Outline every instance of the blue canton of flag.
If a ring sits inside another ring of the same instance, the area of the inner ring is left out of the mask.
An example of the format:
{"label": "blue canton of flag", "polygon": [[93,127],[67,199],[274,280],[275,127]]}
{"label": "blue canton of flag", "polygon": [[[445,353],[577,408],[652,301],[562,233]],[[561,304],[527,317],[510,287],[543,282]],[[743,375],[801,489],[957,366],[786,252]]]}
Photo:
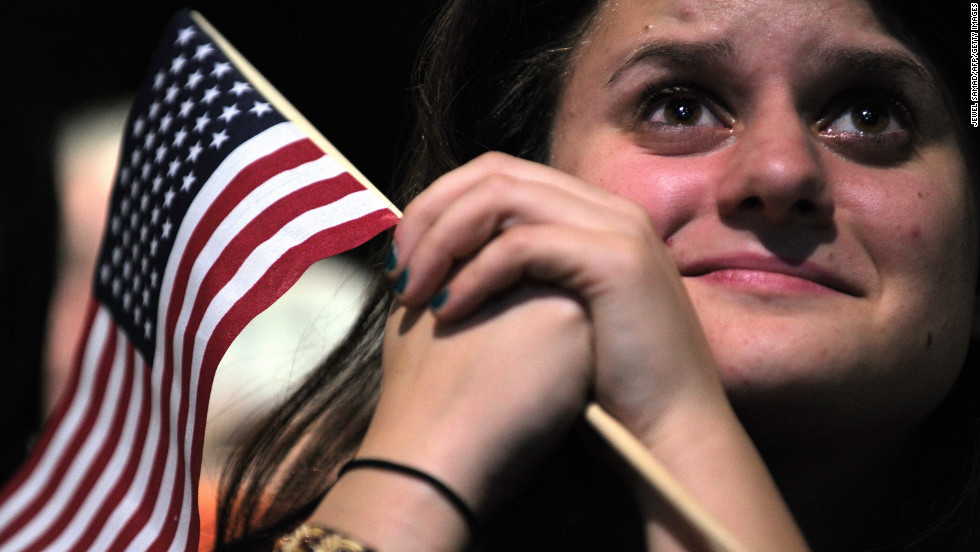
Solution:
{"label": "blue canton of flag", "polygon": [[285,120],[233,65],[202,30],[188,20],[168,47],[165,41],[152,64],[160,69],[147,77],[142,89],[151,93],[139,96],[133,105],[111,202],[109,224],[97,266],[96,297],[109,307],[136,347],[149,362],[155,347],[155,320],[163,271],[178,227],[196,193],[226,155],[247,139]]}

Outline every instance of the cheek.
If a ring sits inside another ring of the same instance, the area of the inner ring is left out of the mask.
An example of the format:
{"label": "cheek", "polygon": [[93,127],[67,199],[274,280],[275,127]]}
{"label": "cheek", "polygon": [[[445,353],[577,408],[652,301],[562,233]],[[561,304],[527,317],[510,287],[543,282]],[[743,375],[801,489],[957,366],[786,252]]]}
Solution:
{"label": "cheek", "polygon": [[714,195],[710,189],[710,182],[717,182],[723,173],[722,164],[708,156],[700,157],[697,161],[684,157],[659,157],[631,148],[620,148],[591,149],[599,153],[586,160],[567,167],[559,167],[590,183],[637,202],[649,213],[659,236],[666,240],[701,211]]}
{"label": "cheek", "polygon": [[895,357],[894,361],[908,365],[957,368],[962,361],[973,313],[976,267],[976,229],[974,219],[969,209],[962,174],[955,170],[926,168],[944,165],[925,165],[904,170],[877,171],[875,178],[852,175],[849,191],[840,193],[841,227],[852,231],[870,257],[878,282],[874,295],[876,326],[882,329],[881,339],[891,335],[888,348]]}
{"label": "cheek", "polygon": [[954,174],[913,172],[896,170],[887,175],[851,181],[852,191],[842,193],[840,205],[845,217],[850,215],[856,232],[871,256],[882,277],[901,279],[921,289],[915,290],[928,295],[938,289],[949,290],[950,279],[959,280],[968,278],[973,269],[964,268],[972,254],[973,223],[968,217],[965,195]]}

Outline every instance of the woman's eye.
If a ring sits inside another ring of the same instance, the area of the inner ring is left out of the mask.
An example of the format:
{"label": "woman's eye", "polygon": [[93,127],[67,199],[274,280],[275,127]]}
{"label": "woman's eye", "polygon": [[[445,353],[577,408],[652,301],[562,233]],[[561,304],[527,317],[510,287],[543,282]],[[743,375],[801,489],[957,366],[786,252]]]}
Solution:
{"label": "woman's eye", "polygon": [[855,103],[842,112],[822,130],[827,133],[838,134],[852,134],[873,135],[886,133],[904,129],[905,127],[892,108],[881,102],[868,100]]}
{"label": "woman's eye", "polygon": [[720,127],[724,126],[704,103],[692,97],[673,97],[654,106],[647,117],[647,122],[676,126],[701,127]]}
{"label": "woman's eye", "polygon": [[829,122],[820,126],[820,134],[825,140],[826,144],[840,153],[865,164],[880,165],[893,165],[907,160],[914,150],[914,136],[911,113],[900,103],[894,103],[873,99],[859,99],[837,104],[844,109],[831,111],[831,115],[826,118]]}
{"label": "woman's eye", "polygon": [[653,154],[669,156],[706,153],[726,143],[733,135],[733,118],[720,102],[716,101],[710,93],[684,86],[671,86],[647,91],[638,109],[630,119],[635,125],[634,129],[637,142]]}

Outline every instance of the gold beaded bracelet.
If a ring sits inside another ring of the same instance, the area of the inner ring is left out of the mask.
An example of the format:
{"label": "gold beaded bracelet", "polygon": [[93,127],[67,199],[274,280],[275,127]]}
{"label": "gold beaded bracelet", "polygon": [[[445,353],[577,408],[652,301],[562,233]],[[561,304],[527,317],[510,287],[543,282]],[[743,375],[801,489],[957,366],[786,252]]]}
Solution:
{"label": "gold beaded bracelet", "polygon": [[302,525],[293,532],[279,539],[274,548],[273,552],[373,552],[372,550],[354,540],[327,529],[308,525]]}

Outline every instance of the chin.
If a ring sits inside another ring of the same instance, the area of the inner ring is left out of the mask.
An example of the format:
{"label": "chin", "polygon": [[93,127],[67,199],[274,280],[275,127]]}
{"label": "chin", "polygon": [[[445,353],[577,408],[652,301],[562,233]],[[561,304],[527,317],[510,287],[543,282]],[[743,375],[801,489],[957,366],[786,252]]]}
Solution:
{"label": "chin", "polygon": [[906,433],[919,425],[945,398],[959,373],[958,368],[933,366],[931,370],[921,369],[924,365],[917,362],[894,362],[884,354],[873,360],[865,358],[864,352],[821,348],[818,344],[806,345],[806,340],[797,343],[797,347],[787,347],[785,342],[756,339],[754,347],[716,355],[716,365],[729,398],[740,419],[754,438],[799,442],[860,439]]}

